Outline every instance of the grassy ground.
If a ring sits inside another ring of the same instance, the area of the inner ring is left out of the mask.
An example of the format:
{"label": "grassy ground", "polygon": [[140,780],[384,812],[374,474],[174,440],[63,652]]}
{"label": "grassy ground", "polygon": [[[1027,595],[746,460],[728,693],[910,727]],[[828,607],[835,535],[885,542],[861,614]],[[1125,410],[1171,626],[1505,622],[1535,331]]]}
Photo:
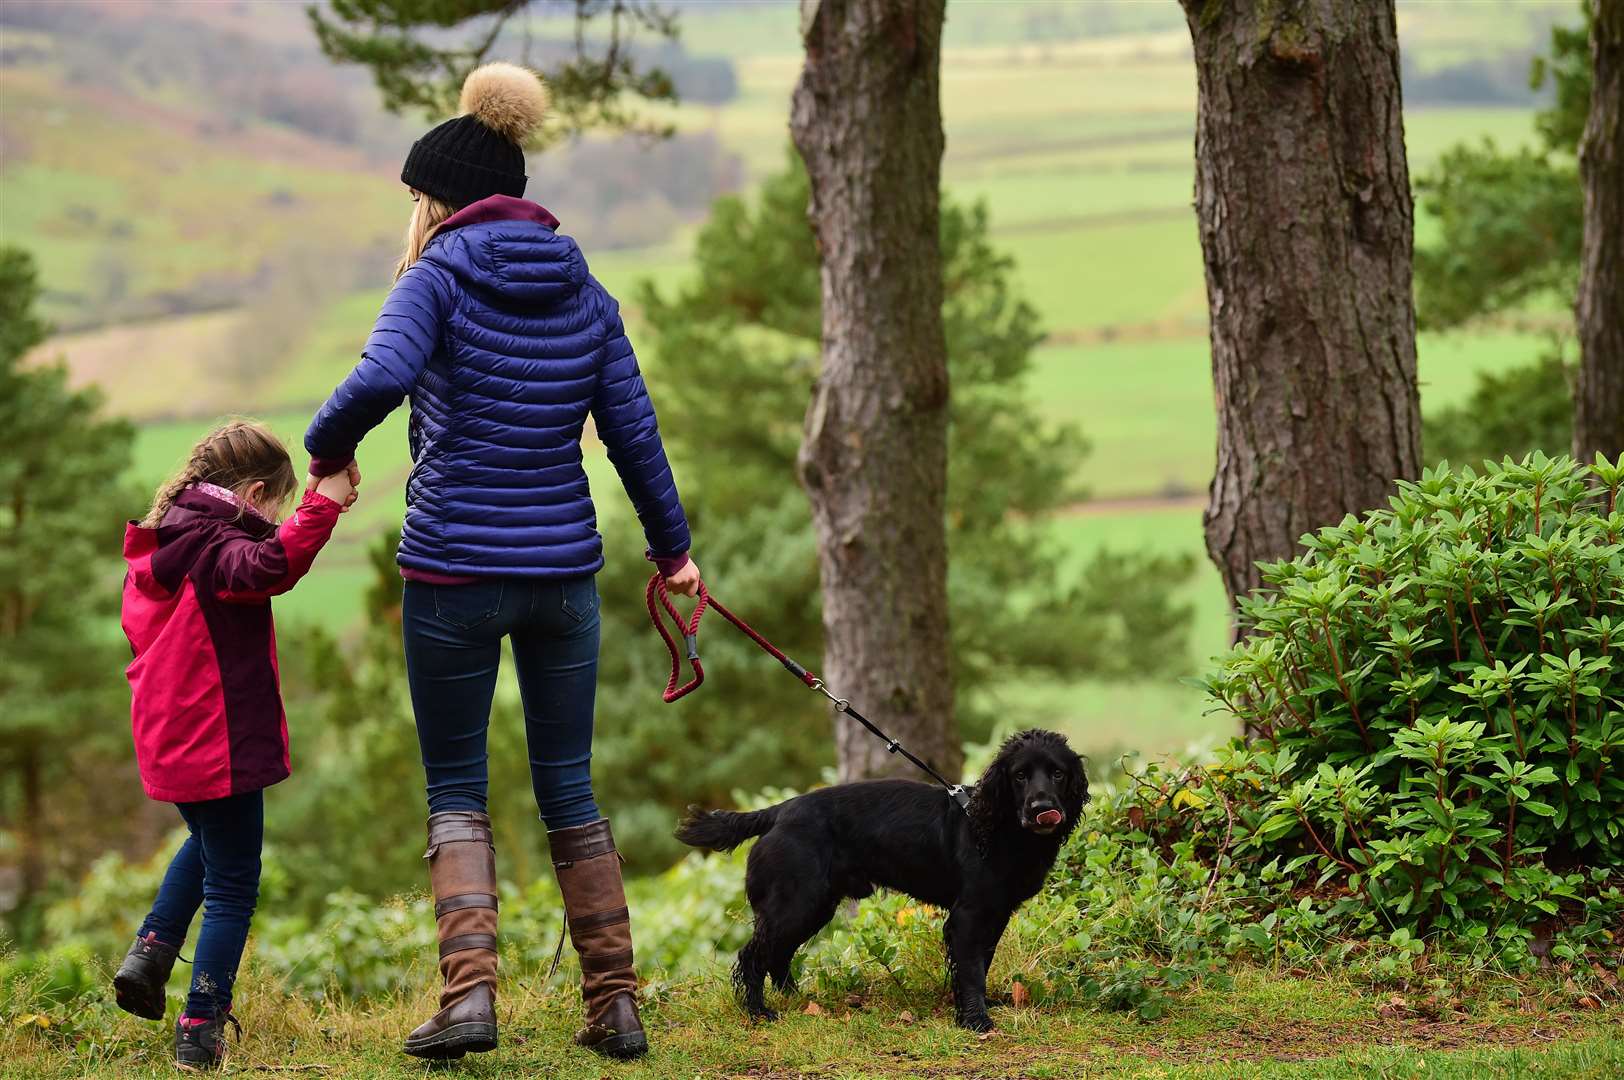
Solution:
{"label": "grassy ground", "polygon": [[[793,998],[776,1025],[744,1025],[718,972],[708,979],[654,987],[645,1014],[655,1052],[638,1065],[607,1064],[568,1044],[579,1004],[569,989],[508,980],[501,1003],[502,1047],[438,1071],[400,1055],[399,1036],[435,1008],[428,993],[368,1006],[327,1007],[259,988],[248,978],[239,1008],[248,1030],[228,1064],[228,1074],[365,1077],[462,1076],[773,1078],[954,1077],[958,1078],[1295,1077],[1338,1078],[1616,1077],[1624,1071],[1624,1040],[1617,1011],[1583,1012],[1536,990],[1519,1001],[1506,999],[1530,989],[1487,982],[1467,1001],[1433,999],[1241,970],[1231,989],[1199,989],[1178,997],[1166,1017],[1147,1023],[1126,1014],[1078,1008],[995,1008],[1000,1033],[979,1037],[954,1028],[939,989],[895,989],[837,1001]],[[169,1077],[169,1028],[136,1020],[98,1002],[59,1027],[10,1022],[0,1033],[0,1077]]]}

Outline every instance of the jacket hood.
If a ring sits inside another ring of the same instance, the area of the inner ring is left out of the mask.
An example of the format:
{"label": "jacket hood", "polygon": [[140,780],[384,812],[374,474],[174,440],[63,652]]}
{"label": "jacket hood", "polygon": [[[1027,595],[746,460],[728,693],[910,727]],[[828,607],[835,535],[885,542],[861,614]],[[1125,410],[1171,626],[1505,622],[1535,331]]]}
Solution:
{"label": "jacket hood", "polygon": [[159,530],[183,528],[201,518],[228,521],[255,539],[263,539],[276,533],[276,524],[254,514],[245,512],[227,493],[223,496],[212,493],[213,485],[200,485],[185,489],[176,498],[158,528],[148,527],[135,520],[126,522],[123,554],[132,571],[139,577],[147,574],[151,557],[159,545]]}
{"label": "jacket hood", "polygon": [[464,289],[500,306],[548,309],[569,302],[589,279],[586,262],[573,238],[556,233],[559,222],[547,209],[525,199],[496,195],[464,207],[445,221],[422,257],[452,274]]}

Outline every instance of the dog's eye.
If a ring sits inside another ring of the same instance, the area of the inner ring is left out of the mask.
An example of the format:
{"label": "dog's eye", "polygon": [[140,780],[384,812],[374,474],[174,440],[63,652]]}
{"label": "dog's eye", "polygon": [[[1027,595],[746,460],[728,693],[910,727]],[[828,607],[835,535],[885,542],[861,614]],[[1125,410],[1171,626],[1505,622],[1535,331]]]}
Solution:
{"label": "dog's eye", "polygon": [[1025,771],[1017,771],[1014,776],[1014,780],[1018,783],[1024,784],[1027,779],[1027,775]]}
{"label": "dog's eye", "polygon": [[1055,768],[1050,771],[1051,780],[1060,781],[1064,779],[1064,771],[1058,768]]}

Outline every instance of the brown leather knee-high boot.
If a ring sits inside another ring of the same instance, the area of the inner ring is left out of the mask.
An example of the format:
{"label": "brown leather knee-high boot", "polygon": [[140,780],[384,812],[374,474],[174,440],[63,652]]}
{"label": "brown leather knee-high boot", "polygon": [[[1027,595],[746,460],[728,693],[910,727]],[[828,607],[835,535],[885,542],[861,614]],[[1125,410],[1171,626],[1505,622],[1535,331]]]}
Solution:
{"label": "brown leather knee-high boot", "polygon": [[607,819],[581,826],[548,832],[553,863],[563,897],[571,940],[579,957],[587,1025],[576,1035],[577,1043],[603,1055],[619,1058],[635,1058],[647,1052],[647,1039],[636,1008],[637,980],[634,969],[629,915],[621,875],[620,860]]}
{"label": "brown leather knee-high boot", "polygon": [[495,1049],[498,1042],[495,1006],[497,967],[497,888],[490,818],[485,814],[471,811],[451,811],[432,814],[428,820],[428,858],[439,940],[439,965],[444,981],[439,1013],[413,1031],[405,1041],[405,1052],[417,1057],[442,1059]]}

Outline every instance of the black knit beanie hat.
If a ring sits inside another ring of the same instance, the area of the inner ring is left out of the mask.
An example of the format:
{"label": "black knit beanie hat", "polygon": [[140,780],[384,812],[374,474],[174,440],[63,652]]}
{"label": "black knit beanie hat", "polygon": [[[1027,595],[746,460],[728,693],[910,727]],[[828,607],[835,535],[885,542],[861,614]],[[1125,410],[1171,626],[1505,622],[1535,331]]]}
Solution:
{"label": "black knit beanie hat", "polygon": [[527,182],[524,154],[520,144],[532,134],[547,111],[548,94],[538,75],[512,64],[496,62],[474,69],[464,82],[459,103],[463,114],[437,125],[413,144],[401,172],[402,182],[457,209],[495,194],[522,196]]}

